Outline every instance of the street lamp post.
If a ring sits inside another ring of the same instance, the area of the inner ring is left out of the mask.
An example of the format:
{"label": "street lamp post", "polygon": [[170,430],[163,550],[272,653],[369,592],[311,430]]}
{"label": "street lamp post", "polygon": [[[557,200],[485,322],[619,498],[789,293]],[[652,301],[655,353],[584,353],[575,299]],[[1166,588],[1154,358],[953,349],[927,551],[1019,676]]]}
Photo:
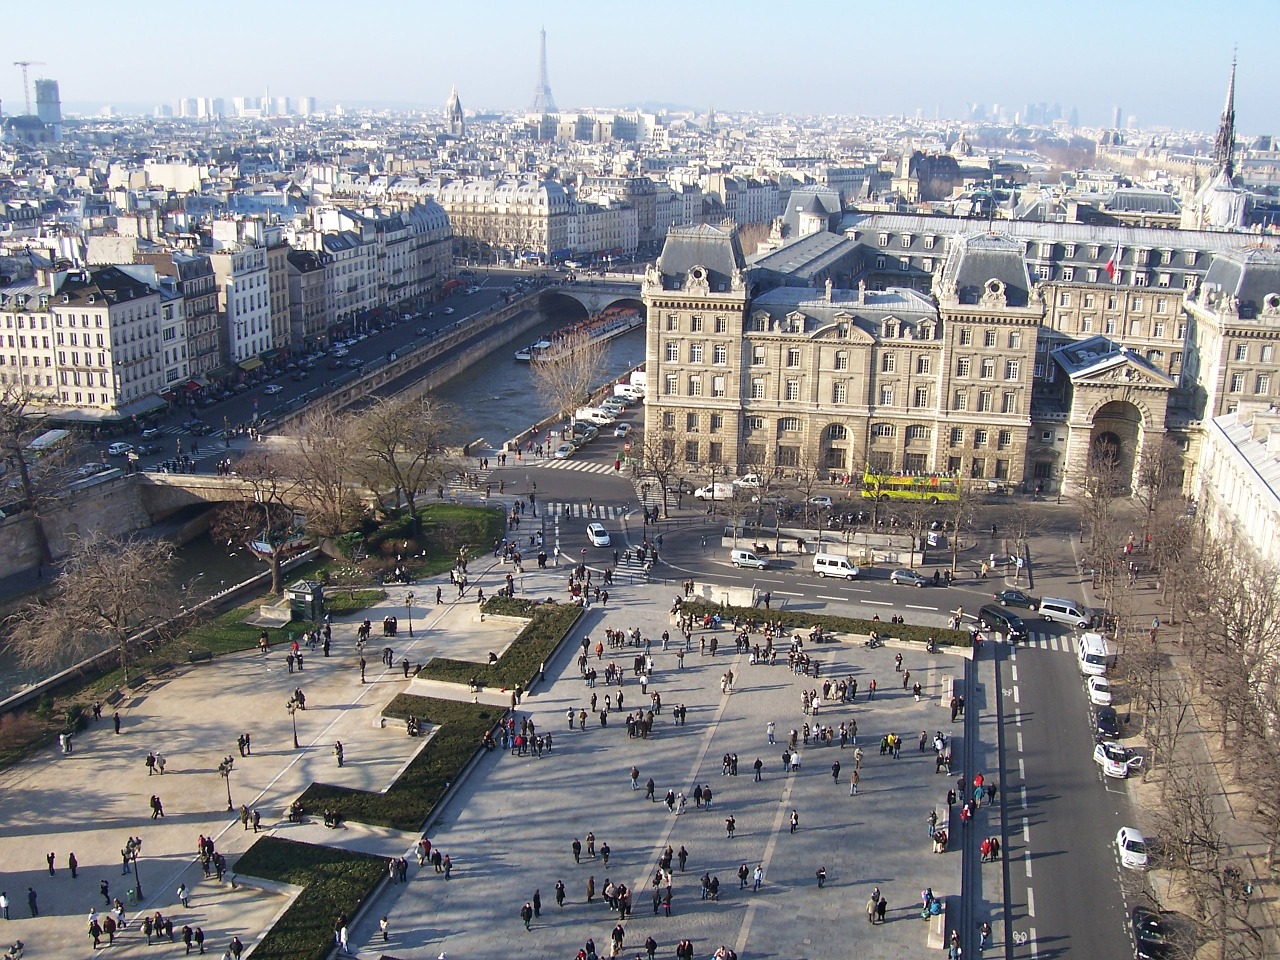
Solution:
{"label": "street lamp post", "polygon": [[231,774],[234,764],[234,759],[229,755],[218,765],[218,772],[224,779],[226,784],[228,811],[234,810],[231,791]]}
{"label": "street lamp post", "polygon": [[298,708],[298,704],[295,698],[291,697],[287,703],[287,710],[291,718],[292,723],[293,741],[294,748],[298,749],[300,745],[298,738],[296,722],[296,712]]}
{"label": "street lamp post", "polygon": [[414,635],[413,631],[412,616],[412,606],[415,599],[413,592],[409,591],[405,596],[405,600],[407,611],[408,627],[408,631],[410,638]]}
{"label": "street lamp post", "polygon": [[141,838],[135,839],[131,837],[126,845],[125,849],[132,863],[135,883],[135,894],[138,901],[141,902],[144,896],[138,868],[138,856],[142,842]]}

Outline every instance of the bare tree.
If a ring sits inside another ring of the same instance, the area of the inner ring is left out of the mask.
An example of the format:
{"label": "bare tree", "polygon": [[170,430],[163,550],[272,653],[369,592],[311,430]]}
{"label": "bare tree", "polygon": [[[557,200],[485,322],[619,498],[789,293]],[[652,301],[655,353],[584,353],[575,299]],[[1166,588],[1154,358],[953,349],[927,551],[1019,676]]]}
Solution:
{"label": "bare tree", "polygon": [[355,435],[360,452],[357,474],[377,493],[391,492],[397,509],[402,499],[408,506],[415,531],[418,523],[418,496],[458,468],[459,464],[447,451],[446,443],[453,428],[450,410],[429,395],[414,397],[402,395],[378,400],[359,415],[355,425]]}
{"label": "bare tree", "polygon": [[1127,480],[1115,448],[1099,440],[1093,444],[1086,460],[1077,471],[1076,480],[1084,495],[1080,498],[1083,530],[1088,536],[1085,547],[1085,560],[1106,604],[1110,604],[1115,596],[1123,546],[1122,534],[1115,508],[1125,492]]}
{"label": "bare tree", "polygon": [[[1004,522],[1005,544],[1008,552],[1025,561],[1031,538],[1040,532],[1044,527],[1043,514],[1027,501],[1018,501],[1012,508]],[[1016,581],[1021,581],[1025,563],[1016,566]]]}
{"label": "bare tree", "polygon": [[638,458],[642,474],[654,477],[657,483],[662,501],[662,515],[664,519],[669,517],[667,492],[680,462],[677,458],[677,444],[674,435],[652,434],[645,432],[634,440],[633,450],[639,449]]}
{"label": "bare tree", "polygon": [[952,501],[943,501],[942,508],[942,525],[947,537],[951,555],[951,569],[953,573],[958,572],[958,558],[963,545],[963,537],[971,528],[976,517],[977,507],[977,499],[971,486],[957,478],[956,487],[957,498]]}
{"label": "bare tree", "polygon": [[592,339],[591,333],[585,329],[573,329],[560,335],[542,358],[533,360],[531,373],[535,389],[538,395],[560,421],[568,420],[589,397],[592,389],[600,383],[604,376],[606,353],[604,341]]}
{"label": "bare tree", "polygon": [[306,508],[308,528],[318,536],[333,538],[349,529],[352,515],[360,505],[359,492],[356,486],[357,438],[352,417],[339,413],[326,403],[304,415],[293,436],[287,456],[293,464],[298,502]]}
{"label": "bare tree", "polygon": [[297,510],[300,504],[299,483],[294,471],[295,465],[287,454],[271,450],[254,450],[236,463],[235,474],[244,483],[242,500],[219,507],[212,528],[214,538],[245,545],[267,561],[271,574],[271,592],[277,595],[283,593],[282,566],[305,522]]}
{"label": "bare tree", "polygon": [[1133,496],[1143,508],[1143,541],[1145,545],[1151,539],[1155,518],[1162,504],[1171,499],[1180,498],[1183,475],[1184,452],[1177,442],[1165,435],[1158,445],[1144,451],[1139,463],[1134,480]]}
{"label": "bare tree", "polygon": [[14,616],[11,643],[24,664],[41,668],[68,664],[114,646],[126,681],[135,635],[171,617],[177,604],[171,578],[173,560],[172,547],[167,541],[109,538],[97,534],[73,541],[73,547],[54,583],[51,599],[30,605]]}

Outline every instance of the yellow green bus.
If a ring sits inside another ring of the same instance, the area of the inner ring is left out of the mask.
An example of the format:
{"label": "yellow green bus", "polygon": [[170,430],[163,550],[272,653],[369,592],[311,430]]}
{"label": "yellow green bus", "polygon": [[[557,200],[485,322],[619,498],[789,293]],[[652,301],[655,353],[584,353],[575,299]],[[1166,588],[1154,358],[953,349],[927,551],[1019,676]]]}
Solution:
{"label": "yellow green bus", "polygon": [[864,498],[886,501],[894,500],[925,501],[934,504],[959,500],[959,480],[954,476],[929,474],[913,475],[879,474],[868,470],[862,478],[862,494]]}

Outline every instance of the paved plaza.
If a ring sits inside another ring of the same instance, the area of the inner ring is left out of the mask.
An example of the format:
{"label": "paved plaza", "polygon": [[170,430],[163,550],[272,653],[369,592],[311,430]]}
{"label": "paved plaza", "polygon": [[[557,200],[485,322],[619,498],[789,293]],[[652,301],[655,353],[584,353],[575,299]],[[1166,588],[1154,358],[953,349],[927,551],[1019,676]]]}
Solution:
{"label": "paved plaza", "polygon": [[[450,881],[417,864],[411,851],[419,836],[352,823],[342,830],[282,822],[285,806],[313,780],[383,790],[426,740],[406,738],[399,724],[378,725],[380,708],[400,691],[470,700],[466,687],[404,679],[400,661],[443,654],[481,661],[515,635],[511,623],[479,618],[471,597],[451,603],[446,578],[443,605],[434,605],[435,582],[416,586],[415,638],[408,638],[401,587],[385,603],[335,625],[333,657],[308,656],[302,674],[288,673],[282,645],[267,655],[243,653],[151,683],[121,707],[122,731],[115,736],[107,719],[79,736],[70,757],[51,750],[0,775],[7,813],[0,831],[0,860],[13,918],[27,918],[26,888],[37,890],[41,916],[8,925],[33,954],[69,956],[90,951],[84,920],[106,878],[115,897],[133,884],[121,871],[120,849],[129,835],[143,837],[144,907],[205,930],[209,951],[219,956],[233,934],[251,946],[288,903],[280,892],[204,879],[194,855],[199,834],[212,835],[232,866],[254,838],[230,812],[217,761],[233,755],[232,801],[261,811],[263,832],[411,860],[408,884],[384,886],[353,927],[352,946],[362,957],[574,956],[589,936],[606,956],[617,917],[601,899],[606,879],[627,884],[634,896],[622,956],[635,956],[652,935],[664,957],[685,937],[706,957],[723,944],[751,957],[924,957],[928,925],[917,919],[922,888],[958,901],[962,843],[943,856],[932,854],[926,819],[956,780],[934,773],[933,752],[917,750],[920,731],[954,734],[958,776],[964,723],[953,724],[940,700],[944,676],[964,679],[967,660],[906,651],[904,665],[927,694],[919,703],[901,686],[892,648],[868,650],[850,641],[807,648],[822,666],[819,680],[733,654],[729,631],[719,631],[719,656],[700,656],[696,634],[683,671],[660,640],[678,583],[618,586],[604,608],[593,605],[519,710],[556,741],[543,758],[487,754],[433,820],[427,836],[454,864]],[[610,655],[625,669],[624,705],[604,729],[592,715],[584,731],[566,729],[565,710],[587,707],[590,694],[575,665],[581,636],[603,641],[605,628],[638,629],[650,639],[662,709],[650,740],[629,739],[624,719],[643,699],[630,665],[636,649],[606,650],[596,695],[617,694],[602,681]],[[784,774],[781,758],[788,730],[819,721],[834,727],[853,719],[864,751],[857,797],[848,795],[854,748],[802,746],[802,770]],[[690,852],[685,872],[674,867],[672,916],[654,916],[650,881],[667,845]],[[801,692],[852,675],[859,683],[857,704],[824,704],[816,720],[802,713]],[[564,595],[565,569],[526,573],[524,590],[532,596]],[[610,861],[573,862],[570,844],[590,832],[612,848]],[[366,615],[375,622],[364,685],[353,648],[357,623]],[[644,783],[652,776],[660,800],[669,788],[688,797],[683,815],[644,799]],[[297,715],[300,749],[295,751],[285,701],[301,684],[309,709]],[[864,903],[877,885],[888,901],[888,923],[868,925]],[[483,559],[472,564],[486,593],[498,588],[505,570]],[[112,950],[122,955],[152,954],[133,925]],[[741,864],[765,871],[761,890],[740,890],[737,874]],[[699,879],[705,871],[721,880],[719,902],[701,900]],[[880,755],[880,737],[892,731],[904,738],[900,759]],[[518,912],[539,891],[542,912],[526,933]],[[377,624],[387,612],[400,617],[400,636],[382,641]],[[168,772],[147,777],[146,752],[164,753]],[[711,809],[698,809],[691,792],[701,782],[714,792]],[[152,793],[162,797],[166,817],[152,821],[147,803]],[[250,731],[254,756],[239,758],[235,738]],[[183,909],[173,893],[182,881],[192,890],[191,909]],[[738,754],[738,776],[721,775],[724,753]],[[346,766],[337,768],[331,749],[337,739],[345,744]],[[376,919],[390,917],[390,939],[383,944]],[[687,706],[687,726],[674,725],[671,710]],[[383,644],[394,649],[394,667],[378,662]],[[554,905],[557,880],[568,889],[564,908]],[[70,878],[65,859],[75,851],[80,878]],[[721,694],[721,678],[733,670],[733,693]],[[632,791],[628,771],[639,767],[641,790]],[[44,854],[55,852],[56,876],[49,877]],[[755,758],[764,760],[763,781],[752,779]],[[595,903],[586,903],[588,877],[595,877]],[[775,722],[777,744],[766,743],[768,722]],[[736,818],[735,837],[725,837],[728,816]],[[825,866],[826,886],[819,890],[815,873]],[[865,692],[872,678],[879,687],[873,702]]]}

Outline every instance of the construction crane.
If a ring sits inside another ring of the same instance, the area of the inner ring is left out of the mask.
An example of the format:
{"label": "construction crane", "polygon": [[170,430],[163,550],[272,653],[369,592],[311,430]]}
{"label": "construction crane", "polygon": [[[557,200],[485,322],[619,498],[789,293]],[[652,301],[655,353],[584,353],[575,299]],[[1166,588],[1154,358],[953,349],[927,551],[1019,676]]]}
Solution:
{"label": "construction crane", "polygon": [[22,68],[24,87],[26,115],[32,115],[30,87],[28,73],[28,67],[35,65],[47,65],[42,61],[16,61],[12,64]]}

